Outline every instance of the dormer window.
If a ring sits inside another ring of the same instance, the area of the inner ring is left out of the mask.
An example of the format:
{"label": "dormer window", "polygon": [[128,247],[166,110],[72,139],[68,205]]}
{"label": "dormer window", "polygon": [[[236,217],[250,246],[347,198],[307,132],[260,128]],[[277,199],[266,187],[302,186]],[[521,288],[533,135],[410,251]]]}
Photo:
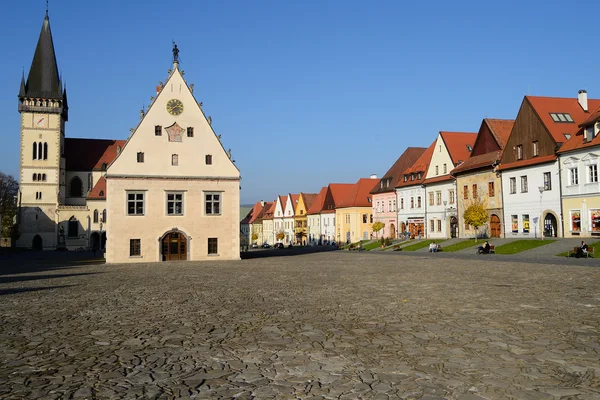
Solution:
{"label": "dormer window", "polygon": [[101,190],[99,193],[99,197],[104,197],[105,193],[104,195],[104,191]]}
{"label": "dormer window", "polygon": [[382,179],[380,182],[380,189],[383,189],[384,183]]}
{"label": "dormer window", "polygon": [[415,177],[415,175],[413,174],[411,174],[411,181],[414,181]]}
{"label": "dormer window", "polygon": [[570,115],[569,113],[550,113],[550,115],[553,121],[559,123],[574,123],[574,121]]}
{"label": "dormer window", "polygon": [[594,126],[589,126],[584,129],[584,142],[589,142],[593,140],[594,136]]}
{"label": "dormer window", "polygon": [[568,140],[572,137],[571,136],[570,134],[563,134],[566,140]]}
{"label": "dormer window", "polygon": [[101,168],[101,170],[105,171],[107,169],[107,165],[106,163],[102,163]]}
{"label": "dormer window", "polygon": [[404,178],[404,182],[407,182],[408,180],[408,175],[405,175]]}
{"label": "dormer window", "polygon": [[419,171],[417,178],[417,179],[421,179],[422,175]]}
{"label": "dormer window", "polygon": [[471,152],[472,151],[472,147],[469,145],[466,146],[468,151]]}

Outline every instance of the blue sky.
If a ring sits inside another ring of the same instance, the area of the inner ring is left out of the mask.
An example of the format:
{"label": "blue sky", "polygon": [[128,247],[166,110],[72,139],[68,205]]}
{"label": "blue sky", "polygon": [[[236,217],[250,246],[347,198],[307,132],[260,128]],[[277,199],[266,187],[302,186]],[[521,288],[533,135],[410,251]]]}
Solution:
{"label": "blue sky", "polygon": [[[50,0],[50,19],[59,66],[68,89],[70,111],[66,137],[125,139],[138,120],[140,107],[148,105],[157,82],[165,79],[171,64],[171,40],[177,41],[186,81],[195,84],[194,94],[213,121],[213,127],[233,154],[242,176],[241,203],[275,199],[276,194],[316,191],[331,182],[353,182],[374,173],[381,177],[408,146],[429,146],[440,130],[477,131],[483,118],[514,118],[524,95],[575,97],[579,89],[586,89],[590,98],[600,98],[599,52],[595,49],[598,35],[594,25],[600,2],[584,1],[573,7],[563,1],[442,2],[272,1],[102,1]],[[4,8],[1,28],[3,61],[0,66],[0,118],[4,123],[0,153],[0,171],[19,176],[19,120],[17,98],[21,74],[29,70],[45,12],[45,0],[28,0]]]}

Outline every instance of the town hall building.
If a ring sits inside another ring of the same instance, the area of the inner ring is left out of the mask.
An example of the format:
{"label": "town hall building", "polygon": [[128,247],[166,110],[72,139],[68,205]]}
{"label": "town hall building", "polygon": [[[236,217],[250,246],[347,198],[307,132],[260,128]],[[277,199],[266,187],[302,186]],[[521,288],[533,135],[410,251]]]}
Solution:
{"label": "town hall building", "polygon": [[239,222],[240,174],[231,157],[231,152],[226,152],[193,94],[193,86],[186,83],[180,70],[177,45],[173,49],[173,66],[165,83],[157,87],[156,95],[148,109],[141,111],[139,123],[126,140],[66,138],[64,129],[69,116],[66,89],[59,74],[47,11],[27,79],[23,75],[20,86],[18,110],[21,116],[20,181],[17,246],[42,250],[106,249],[106,262],[120,262],[220,259],[239,259]]}

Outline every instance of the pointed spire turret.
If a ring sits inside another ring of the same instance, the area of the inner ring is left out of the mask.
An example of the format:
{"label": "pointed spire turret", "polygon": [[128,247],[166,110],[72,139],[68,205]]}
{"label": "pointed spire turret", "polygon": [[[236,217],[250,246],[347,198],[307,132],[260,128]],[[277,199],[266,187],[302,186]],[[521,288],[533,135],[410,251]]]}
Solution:
{"label": "pointed spire turret", "polygon": [[19,97],[21,98],[25,97],[26,93],[25,84],[24,72],[23,70],[22,76],[19,93]]}
{"label": "pointed spire turret", "polygon": [[63,91],[61,86],[53,42],[48,15],[46,12],[42,27],[25,87],[25,97],[33,97],[37,98],[62,100]]}

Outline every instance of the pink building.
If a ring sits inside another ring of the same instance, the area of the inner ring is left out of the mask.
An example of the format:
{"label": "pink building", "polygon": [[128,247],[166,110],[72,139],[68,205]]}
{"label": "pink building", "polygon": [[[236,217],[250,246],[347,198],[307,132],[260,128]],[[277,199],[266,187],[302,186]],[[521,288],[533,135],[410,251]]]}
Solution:
{"label": "pink building", "polygon": [[378,185],[370,192],[372,196],[373,222],[381,222],[385,224],[384,228],[373,236],[378,238],[383,237],[396,238],[400,232],[397,220],[397,210],[395,186],[399,179],[403,178],[403,171],[413,165],[421,155],[425,152],[426,148],[414,147],[408,147],[405,151],[381,179]]}

